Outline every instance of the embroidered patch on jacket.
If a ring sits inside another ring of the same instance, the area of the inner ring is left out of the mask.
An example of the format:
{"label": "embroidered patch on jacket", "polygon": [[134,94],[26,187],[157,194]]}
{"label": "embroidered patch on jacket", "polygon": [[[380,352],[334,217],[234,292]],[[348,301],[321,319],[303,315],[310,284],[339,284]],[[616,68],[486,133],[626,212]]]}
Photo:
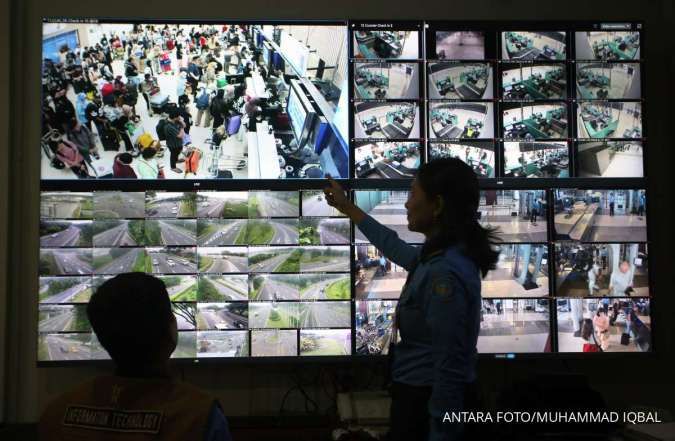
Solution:
{"label": "embroidered patch on jacket", "polygon": [[65,413],[63,421],[63,426],[77,427],[95,430],[101,430],[119,432],[136,432],[157,434],[160,431],[163,413],[161,411],[147,410],[127,410],[86,406],[79,405],[77,406],[68,406]]}
{"label": "embroidered patch on jacket", "polygon": [[439,297],[444,300],[448,300],[452,298],[453,292],[453,287],[452,280],[447,277],[440,277],[433,280],[432,285],[432,290],[433,294]]}

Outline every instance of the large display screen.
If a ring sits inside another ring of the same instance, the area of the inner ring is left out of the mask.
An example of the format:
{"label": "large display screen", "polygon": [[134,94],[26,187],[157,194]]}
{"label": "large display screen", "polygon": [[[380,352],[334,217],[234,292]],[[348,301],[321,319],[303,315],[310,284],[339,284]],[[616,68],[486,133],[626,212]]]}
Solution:
{"label": "large display screen", "polygon": [[40,228],[37,360],[43,366],[108,359],[87,320],[86,304],[99,285],[114,275],[137,270],[158,276],[167,287],[180,333],[174,360],[365,360],[388,354],[396,305],[409,273],[378,250],[349,219],[327,204],[322,191],[328,173],[342,182],[358,207],[413,246],[422,246],[425,236],[408,229],[406,200],[419,166],[436,158],[455,157],[469,164],[480,178],[479,223],[497,229],[499,261],[483,280],[478,352],[487,357],[583,355],[653,351],[651,309],[654,288],[649,270],[644,83],[642,23],[558,22],[537,26],[500,22],[384,21],[218,21],[48,19],[43,22]]}

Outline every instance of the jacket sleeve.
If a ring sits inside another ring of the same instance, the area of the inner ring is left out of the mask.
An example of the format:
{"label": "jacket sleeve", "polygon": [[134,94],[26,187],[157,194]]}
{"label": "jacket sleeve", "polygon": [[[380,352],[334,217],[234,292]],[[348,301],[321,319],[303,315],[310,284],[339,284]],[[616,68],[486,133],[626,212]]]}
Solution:
{"label": "jacket sleeve", "polygon": [[205,434],[204,441],[232,441],[232,437],[229,428],[228,422],[220,406],[217,402],[214,402],[209,414]]}
{"label": "jacket sleeve", "polygon": [[413,246],[400,239],[397,233],[381,224],[368,215],[357,226],[367,239],[389,259],[398,265],[404,268],[408,271],[412,269],[420,251],[418,247]]}
{"label": "jacket sleeve", "polygon": [[432,390],[428,408],[431,419],[429,441],[454,440],[453,435],[458,429],[457,424],[442,423],[445,412],[462,411],[465,383],[467,379],[468,359],[470,339],[467,331],[470,327],[467,294],[454,277],[447,262],[434,263],[429,273],[425,314],[426,321],[432,335],[433,379]]}

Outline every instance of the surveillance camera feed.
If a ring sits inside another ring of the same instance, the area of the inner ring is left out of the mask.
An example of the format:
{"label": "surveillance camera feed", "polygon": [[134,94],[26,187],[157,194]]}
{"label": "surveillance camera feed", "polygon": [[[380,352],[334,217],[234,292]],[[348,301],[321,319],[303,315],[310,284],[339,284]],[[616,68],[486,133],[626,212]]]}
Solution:
{"label": "surveillance camera feed", "polygon": [[166,192],[148,190],[144,192],[43,192],[41,199],[39,282],[40,317],[39,360],[58,361],[105,358],[104,351],[93,352],[91,330],[81,305],[86,304],[97,286],[116,274],[136,271],[156,274],[164,283],[176,314],[180,337],[174,358],[320,355],[350,355],[351,328],[350,223],[324,201],[321,191]]}
{"label": "surveillance camera feed", "polygon": [[[347,126],[347,112],[336,111],[347,78],[347,25],[313,24],[286,25],[215,23],[141,23],[75,22],[64,20],[43,23],[42,65],[41,179],[79,179],[102,178],[137,179],[239,179],[322,178],[326,172],[334,177],[347,178],[349,163],[346,137],[336,127]],[[292,112],[297,92],[306,100],[321,100],[319,108]],[[299,137],[290,127],[298,123],[305,128],[307,136]],[[302,88],[292,88],[292,81],[302,81]],[[337,66],[329,69],[317,69],[318,65]],[[320,118],[330,118],[324,128]]]}
{"label": "surveillance camera feed", "polygon": [[379,178],[390,179],[413,178],[420,165],[421,159],[421,148],[419,142],[360,142],[355,145],[354,156],[355,178]]}
{"label": "surveillance camera feed", "polygon": [[379,250],[371,244],[360,244],[355,246],[355,296],[357,300],[384,299],[398,299],[407,277],[407,271],[389,259]]}
{"label": "surveillance camera feed", "polygon": [[354,97],[361,99],[418,99],[420,94],[419,91],[419,65],[416,63],[404,63],[360,62],[354,64]]}
{"label": "surveillance camera feed", "polygon": [[398,59],[403,60],[418,59],[420,56],[419,31],[405,30],[372,30],[367,29],[357,30],[353,32],[353,44],[354,58],[371,59]]}
{"label": "surveillance camera feed", "polygon": [[565,103],[561,102],[559,103],[541,104],[514,104],[507,106],[503,106],[502,117],[503,137],[507,139],[516,139],[529,140],[546,139],[567,138],[568,134],[568,126],[567,107]]}
{"label": "surveillance camera feed", "polygon": [[392,327],[397,301],[375,300],[377,301],[356,301],[355,326],[356,354],[361,355],[386,355],[392,340]]}
{"label": "surveillance camera feed", "polygon": [[556,291],[560,297],[622,297],[626,296],[649,297],[648,266],[647,243],[598,243],[594,244],[574,242],[557,242],[555,246],[555,261]]}
{"label": "surveillance camera feed", "polygon": [[441,60],[480,60],[485,59],[485,34],[482,32],[468,31],[436,31],[435,36],[436,57]]}
{"label": "surveillance camera feed", "polygon": [[485,138],[494,139],[494,134],[493,103],[489,102],[431,102],[429,105],[429,139],[468,139]]}
{"label": "surveillance camera feed", "polygon": [[640,68],[639,63],[613,63],[593,62],[581,63],[576,63],[576,95],[578,99],[584,99],[588,100],[597,99],[641,99]]}
{"label": "surveillance camera feed", "polygon": [[503,143],[504,149],[504,177],[553,178],[564,178],[570,176],[569,169],[570,170],[568,144],[565,142],[557,142],[553,141],[541,142],[517,142],[509,141]]}
{"label": "surveillance camera feed", "polygon": [[550,319],[550,303],[548,299],[482,299],[480,330],[478,338],[477,348],[479,353],[538,353],[551,352]]}
{"label": "surveillance camera feed", "polygon": [[433,160],[439,158],[445,158],[450,157],[457,158],[470,165],[478,177],[491,178],[495,178],[495,151],[493,142],[489,141],[464,141],[455,143],[451,142],[437,142],[429,143],[429,160]]}
{"label": "surveillance camera feed", "polygon": [[634,177],[639,178],[643,177],[643,145],[641,141],[612,141],[603,140],[599,141],[593,141],[577,142],[576,147],[577,175],[581,177]]}
{"label": "surveillance camera feed", "polygon": [[495,228],[498,236],[503,242],[520,243],[545,243],[548,237],[547,232],[547,207],[545,190],[481,190],[478,211],[480,223],[485,226]]}
{"label": "surveillance camera feed", "polygon": [[[408,198],[408,191],[394,190],[354,190],[354,203],[365,212],[379,222],[389,228],[395,231],[401,239],[409,243],[423,243],[425,239],[424,235],[420,233],[408,230],[407,210],[405,204]],[[356,227],[355,232],[355,239],[357,243],[367,242],[366,238],[360,230]]]}
{"label": "surveillance camera feed", "polygon": [[584,190],[578,189],[555,189],[554,194],[554,223],[556,240],[570,240],[584,242],[647,242],[646,204],[647,200],[645,189]]}
{"label": "surveillance camera feed", "polygon": [[356,102],[354,108],[354,132],[356,138],[397,139],[420,138],[420,123],[419,104],[415,102],[385,102],[371,101],[369,102]]}
{"label": "surveillance camera feed", "polygon": [[458,158],[478,176],[477,221],[496,238],[497,263],[482,279],[478,352],[488,358],[543,357],[585,352],[652,352],[650,301],[655,294],[654,263],[649,260],[645,157],[645,61],[640,54],[642,23],[518,22],[394,20],[258,20],[224,21],[85,19],[44,19],[41,52],[40,174],[37,354],[40,365],[83,364],[110,359],[88,320],[87,304],[100,286],[120,273],[141,272],[158,277],[166,288],[179,334],[172,359],[180,363],[324,362],[386,356],[401,336],[392,333],[398,302],[411,270],[330,203],[324,192],[328,176],[337,179],[350,201],[416,251],[424,246],[427,236],[409,228],[421,169],[441,158]]}
{"label": "surveillance camera feed", "polygon": [[481,293],[483,298],[500,297],[544,297],[549,295],[549,268],[548,249],[546,244],[503,244],[499,246],[500,254],[496,269],[490,271],[483,280]]}
{"label": "surveillance camera feed", "polygon": [[564,64],[520,64],[508,69],[502,70],[501,85],[503,99],[513,101],[558,100],[566,98],[567,88],[566,68]]}
{"label": "surveillance camera feed", "polygon": [[640,36],[639,32],[631,31],[619,31],[599,32],[575,32],[576,59],[581,60],[614,60],[618,61],[629,60],[640,60]]}
{"label": "surveillance camera feed", "polygon": [[640,138],[643,136],[642,127],[642,115],[640,102],[594,101],[578,102],[577,111],[578,138]]}
{"label": "surveillance camera feed", "polygon": [[493,77],[492,68],[489,63],[436,62],[428,64],[428,94],[430,99],[447,99],[470,100],[493,99]]}
{"label": "surveillance camera feed", "polygon": [[651,351],[652,341],[650,310],[650,299],[633,297],[599,297],[595,298],[570,298],[557,300],[557,313],[558,345],[559,352],[647,352]]}
{"label": "surveillance camera feed", "polygon": [[508,32],[502,32],[502,59],[519,61],[522,60],[546,60],[553,61],[566,59],[566,33],[553,31],[541,32],[510,31]]}

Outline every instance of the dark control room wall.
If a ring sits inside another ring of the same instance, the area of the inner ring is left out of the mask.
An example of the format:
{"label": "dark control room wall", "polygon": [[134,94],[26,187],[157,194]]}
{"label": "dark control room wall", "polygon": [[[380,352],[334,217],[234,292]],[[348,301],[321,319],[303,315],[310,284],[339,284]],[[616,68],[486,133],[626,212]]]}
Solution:
{"label": "dark control room wall", "polygon": [[[602,392],[610,405],[642,404],[668,408],[675,414],[673,363],[668,361],[674,349],[673,332],[674,296],[670,289],[673,285],[673,191],[672,176],[675,127],[673,80],[675,73],[675,31],[672,0],[576,0],[543,2],[539,0],[412,1],[408,0],[267,1],[255,0],[216,2],[205,0],[182,1],[178,0],[53,1],[13,0],[10,7],[3,7],[2,49],[6,46],[7,36],[11,34],[11,52],[2,50],[2,120],[0,148],[1,229],[8,237],[7,245],[0,236],[0,258],[11,256],[0,272],[0,288],[5,270],[8,278],[7,300],[0,294],[0,340],[2,350],[0,372],[5,391],[0,386],[0,399],[4,400],[5,422],[34,422],[50,398],[86,377],[104,371],[96,368],[36,368],[36,308],[38,245],[39,141],[41,16],[67,17],[311,19],[365,18],[382,19],[521,20],[644,20],[647,32],[643,55],[646,60],[647,91],[646,100],[649,190],[653,270],[657,284],[654,316],[656,356],[621,358],[610,360],[548,360],[482,361],[479,370],[483,391],[491,397],[504,385],[542,371],[587,374],[594,388]],[[277,413],[283,395],[290,386],[288,373],[299,365],[267,365],[191,367],[184,369],[184,378],[219,394],[227,415],[271,415]],[[370,369],[354,367],[356,375],[370,376]],[[11,84],[4,80],[8,65],[11,69]],[[329,404],[325,399],[319,403],[323,408]],[[3,210],[6,197],[10,209]],[[299,408],[298,401],[288,406]]]}

